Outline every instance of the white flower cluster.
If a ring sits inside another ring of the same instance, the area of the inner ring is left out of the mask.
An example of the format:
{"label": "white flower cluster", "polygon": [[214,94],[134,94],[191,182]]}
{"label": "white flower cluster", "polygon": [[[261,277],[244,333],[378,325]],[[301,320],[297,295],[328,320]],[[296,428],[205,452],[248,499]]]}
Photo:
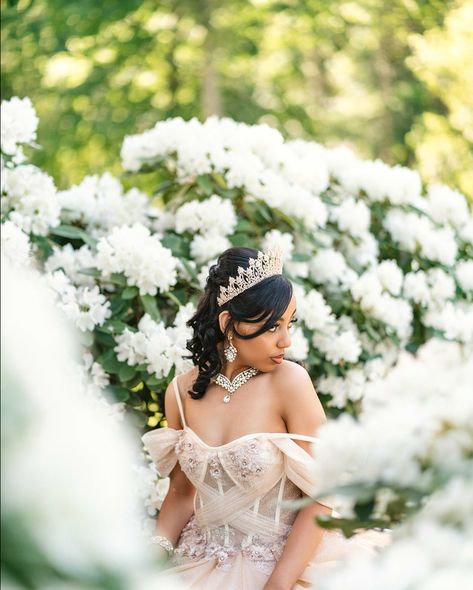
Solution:
{"label": "white flower cluster", "polygon": [[55,187],[51,177],[32,165],[23,165],[12,169],[6,168],[2,170],[2,196],[1,201],[2,215],[8,214],[8,218],[25,232],[40,235],[47,235],[51,227],[56,227],[60,223],[59,215],[60,211]]}
{"label": "white flower cluster", "polygon": [[427,308],[438,308],[444,305],[446,301],[454,297],[455,293],[455,284],[453,278],[440,268],[433,268],[426,271],[419,271],[407,273],[404,279],[403,291],[406,297],[418,304]]}
{"label": "white flower cluster", "polygon": [[[445,338],[459,341],[469,345],[473,345],[473,305],[466,301],[455,302],[455,280],[441,268],[433,268],[426,271],[419,271],[406,274],[403,289],[404,295],[425,309],[423,320],[424,325],[434,328],[444,333]],[[457,268],[457,279],[464,291],[468,292],[469,281],[473,268],[473,261],[462,261]]]}
{"label": "white flower cluster", "polygon": [[329,218],[335,221],[340,231],[348,233],[353,236],[357,237],[361,237],[369,231],[371,216],[370,210],[366,204],[360,200],[356,200],[352,197],[346,196],[342,201],[340,205],[330,208]]}
{"label": "white flower cluster", "polygon": [[329,155],[331,164],[330,168],[333,175],[347,192],[353,194],[365,193],[370,201],[377,202],[388,200],[393,205],[413,204],[417,203],[421,195],[422,183],[418,173],[402,166],[390,166],[380,160],[370,161],[363,161],[355,157],[349,158],[343,158],[338,163],[336,158],[337,152]]}
{"label": "white flower cluster", "polygon": [[442,332],[446,339],[452,340],[464,343],[469,348],[473,348],[473,304],[463,302],[459,302],[455,304],[449,301],[443,307],[436,309],[432,308],[428,310],[423,318],[425,325],[429,326]]}
{"label": "white flower cluster", "polygon": [[250,200],[256,198],[265,201],[269,206],[279,208],[287,214],[301,219],[308,228],[323,227],[327,220],[327,209],[319,197],[320,193],[327,188],[329,179],[326,167],[322,158],[315,167],[309,153],[303,159],[285,143],[280,133],[266,125],[251,126],[228,119],[210,117],[203,124],[194,119],[187,122],[179,118],[158,122],[154,128],[140,135],[125,137],[121,153],[124,168],[133,171],[139,170],[141,166],[163,160],[176,174],[179,181],[186,182],[202,174],[216,173],[224,175],[228,188],[242,188]]}
{"label": "white flower cluster", "polygon": [[457,264],[456,269],[456,278],[461,288],[465,293],[469,293],[473,292],[473,260],[462,260]]}
{"label": "white flower cluster", "polygon": [[386,260],[360,275],[351,287],[351,293],[355,301],[359,303],[361,310],[366,314],[387,325],[388,329],[392,330],[402,342],[406,342],[411,333],[412,309],[408,302],[399,297],[403,282],[403,274],[395,262],[391,260]]}
{"label": "white flower cluster", "polygon": [[94,267],[95,263],[95,256],[91,249],[86,244],[78,249],[74,249],[71,244],[67,243],[63,246],[54,245],[52,254],[49,256],[44,265],[45,271],[51,273],[57,270],[62,269],[69,279],[77,286],[95,286],[95,281],[93,277],[79,272],[86,268]]}
{"label": "white flower cluster", "polygon": [[110,303],[100,291],[98,287],[81,286],[75,287],[70,280],[62,270],[58,270],[44,275],[48,285],[56,294],[56,304],[65,314],[68,319],[82,332],[91,331],[98,325],[102,325],[112,314],[110,307]]}
{"label": "white flower cluster", "polygon": [[190,245],[191,255],[194,260],[200,264],[207,262],[231,246],[227,236],[233,233],[237,222],[237,218],[231,201],[217,195],[213,195],[204,201],[194,200],[184,204],[177,211],[175,215],[175,229],[177,233],[190,232],[197,232]]}
{"label": "white flower cluster", "polygon": [[36,140],[36,133],[39,120],[31,101],[28,97],[22,99],[13,96],[10,100],[1,102],[1,153],[11,156],[19,163],[23,160],[23,156],[21,144],[30,144]]}
{"label": "white flower cluster", "polygon": [[313,280],[315,284],[322,284],[326,285],[328,289],[338,289],[347,290],[354,284],[358,277],[357,273],[349,267],[343,255],[339,252],[331,248],[319,250],[315,256],[311,261],[309,265],[310,276]]}
{"label": "white flower cluster", "polygon": [[470,213],[465,199],[463,195],[447,186],[443,185],[430,185],[426,195],[427,203],[426,207],[427,211],[435,222],[441,224],[448,224],[455,228],[460,229],[466,224],[470,217]]}
{"label": "white flower cluster", "polygon": [[309,343],[303,332],[302,328],[295,328],[291,335],[291,346],[286,349],[286,357],[295,361],[303,361],[307,359],[309,351]]}
{"label": "white flower cluster", "polygon": [[109,173],[105,173],[101,176],[88,176],[78,185],[58,193],[58,199],[61,209],[61,220],[66,223],[79,223],[93,238],[101,238],[115,227],[137,223],[149,226],[153,218],[158,214],[158,210],[151,206],[148,196],[134,188],[124,194],[121,183]]}
{"label": "white flower cluster", "polygon": [[[472,358],[463,358],[461,352],[453,345],[435,343],[420,356],[421,361],[414,361],[406,354],[384,382],[368,385],[361,416],[357,421],[346,414],[322,427],[319,432],[315,470],[321,496],[331,494],[333,488],[347,484],[362,484],[373,489],[375,496],[384,488],[408,488],[427,494],[446,478],[459,477],[468,471],[469,455],[473,450],[473,399],[470,393],[473,371]],[[347,515],[351,517],[356,498],[350,495],[344,502]],[[378,507],[379,517],[384,516]]]}
{"label": "white flower cluster", "polygon": [[297,284],[294,287],[294,293],[297,299],[298,311],[298,316],[310,330],[324,332],[329,326],[334,324],[336,320],[334,315],[331,309],[320,292],[314,289],[306,293],[304,288]]}
{"label": "white flower cluster", "polygon": [[195,310],[194,306],[190,303],[181,308],[176,316],[173,326],[165,327],[164,323],[155,321],[146,313],[138,323],[138,331],[134,332],[128,329],[124,330],[122,334],[115,337],[117,345],[114,349],[117,354],[118,360],[125,361],[130,365],[147,363],[149,373],[154,373],[158,379],[167,376],[174,365],[178,374],[192,368],[192,362],[184,357],[189,354],[186,348],[186,341],[191,338],[192,334],[186,323]]}
{"label": "white flower cluster", "polygon": [[132,227],[126,226],[116,227],[106,236],[101,238],[98,243],[95,264],[101,271],[104,279],[110,278],[113,273],[124,273],[130,286],[137,286],[142,294],[156,295],[158,291],[165,292],[176,283],[178,260],[174,258],[170,250],[162,245],[158,237],[151,234],[148,228],[139,223],[135,223]]}
{"label": "white flower cluster", "polygon": [[[345,564],[317,579],[317,587],[323,590],[379,590],[442,590],[446,588],[455,588],[459,590],[467,590],[473,586],[473,572],[471,565],[473,550],[473,526],[471,516],[473,506],[470,500],[473,484],[471,480],[462,481],[458,480],[431,498],[421,513],[411,520],[406,526],[394,531],[393,542],[378,555],[359,555],[354,559],[347,560]],[[452,522],[452,516],[459,520]],[[439,504],[442,510],[439,514]]]}
{"label": "white flower cluster", "polygon": [[125,587],[154,587],[140,585],[135,578],[137,570],[145,571],[152,563],[153,553],[144,541],[136,516],[142,512],[134,487],[131,467],[140,459],[133,428],[110,417],[109,412],[93,403],[83,390],[81,381],[69,370],[78,353],[75,335],[55,307],[50,292],[39,278],[29,271],[12,269],[2,263],[2,300],[9,313],[2,313],[2,327],[5,337],[5,347],[2,361],[5,379],[2,401],[8,409],[21,408],[21,412],[9,411],[2,434],[2,506],[10,516],[15,518],[44,559],[33,564],[20,552],[15,557],[15,565],[34,579],[40,576],[42,588],[57,587],[58,571],[62,578],[60,586],[64,588],[89,586],[91,580],[103,579],[104,573],[122,580]]}
{"label": "white flower cluster", "polygon": [[32,263],[32,248],[27,234],[20,229],[17,225],[10,221],[6,221],[1,228],[1,244],[2,254],[9,260],[11,264],[17,267],[28,266]]}
{"label": "white flower cluster", "polygon": [[454,264],[458,251],[458,246],[455,238],[455,234],[450,226],[436,227],[427,217],[411,212],[407,212],[397,209],[391,209],[387,214],[384,220],[384,227],[391,235],[394,240],[399,243],[401,247],[414,254],[418,253],[421,257],[450,266]]}
{"label": "white flower cluster", "polygon": [[329,376],[321,378],[317,383],[317,392],[329,394],[332,396],[329,402],[330,407],[344,408],[349,400],[356,401],[362,399],[365,393],[367,382],[367,378],[364,373],[363,369],[355,368],[347,371],[343,377]]}
{"label": "white flower cluster", "polygon": [[[260,248],[265,251],[272,249],[279,249],[281,252],[285,270],[293,277],[298,277],[305,278],[309,277],[309,260],[312,253],[312,246],[299,236],[294,236],[290,233],[281,231],[276,229],[272,229],[265,234],[262,239]],[[295,260],[292,256],[295,249],[298,254],[304,254],[307,260]]]}

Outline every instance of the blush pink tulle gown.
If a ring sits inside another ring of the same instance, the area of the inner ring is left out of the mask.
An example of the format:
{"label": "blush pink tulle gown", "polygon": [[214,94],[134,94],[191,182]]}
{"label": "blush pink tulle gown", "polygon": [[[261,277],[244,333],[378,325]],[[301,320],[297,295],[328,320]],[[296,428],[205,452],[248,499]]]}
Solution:
{"label": "blush pink tulle gown", "polygon": [[[173,383],[183,426],[182,431],[167,427],[147,432],[142,439],[160,475],[164,477],[169,475],[177,461],[196,489],[193,514],[183,529],[173,557],[162,576],[164,590],[166,580],[175,580],[183,590],[262,590],[283,551],[287,538],[297,514],[295,510],[280,505],[280,501],[299,499],[303,492],[310,495],[314,487],[312,458],[295,440],[301,440],[313,442],[315,451],[318,438],[288,433],[260,433],[245,435],[227,444],[216,447],[207,445],[186,423],[176,378]],[[295,584],[293,590],[316,588],[317,578],[346,557],[357,552],[376,552],[377,548],[390,543],[390,532],[366,531],[347,539],[339,531],[326,531],[314,556]],[[331,508],[330,498],[318,501]]]}

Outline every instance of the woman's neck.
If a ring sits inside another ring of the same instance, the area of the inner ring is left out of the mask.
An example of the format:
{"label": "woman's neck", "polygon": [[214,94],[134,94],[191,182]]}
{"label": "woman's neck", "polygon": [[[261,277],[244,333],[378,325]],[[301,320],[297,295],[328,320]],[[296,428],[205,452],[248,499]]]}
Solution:
{"label": "woman's neck", "polygon": [[250,365],[241,363],[237,360],[231,362],[227,362],[222,368],[221,373],[231,381],[240,373],[244,370],[249,368]]}

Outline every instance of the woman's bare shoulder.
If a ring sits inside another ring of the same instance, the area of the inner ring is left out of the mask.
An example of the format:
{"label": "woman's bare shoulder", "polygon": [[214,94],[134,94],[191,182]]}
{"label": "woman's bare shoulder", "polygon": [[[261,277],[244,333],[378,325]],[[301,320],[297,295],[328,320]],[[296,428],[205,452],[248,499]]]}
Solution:
{"label": "woman's bare shoulder", "polygon": [[195,366],[187,371],[178,375],[177,378],[178,388],[181,396],[189,389],[190,389],[192,385],[195,381],[198,375],[198,368],[199,367]]}
{"label": "woman's bare shoulder", "polygon": [[305,368],[297,363],[289,360],[284,360],[282,364],[278,366],[276,370],[270,374],[274,381],[274,385],[277,389],[284,388],[289,383],[293,385],[298,384],[311,382],[311,377]]}

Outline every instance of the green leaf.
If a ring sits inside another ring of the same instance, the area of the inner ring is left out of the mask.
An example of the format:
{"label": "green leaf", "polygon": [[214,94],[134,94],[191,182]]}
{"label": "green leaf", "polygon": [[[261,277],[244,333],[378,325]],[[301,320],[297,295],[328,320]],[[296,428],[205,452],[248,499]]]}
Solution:
{"label": "green leaf", "polygon": [[297,262],[305,262],[311,260],[312,256],[310,253],[293,253],[292,256],[292,260],[293,260]]}
{"label": "green leaf", "polygon": [[114,385],[110,385],[109,388],[113,394],[114,398],[119,402],[123,402],[128,400],[130,398],[130,394],[129,390],[119,385],[115,384]]}
{"label": "green leaf", "polygon": [[189,259],[190,253],[189,245],[187,240],[181,236],[173,233],[169,233],[161,239],[162,245],[167,248],[170,249],[173,255],[182,259]]}
{"label": "green leaf", "polygon": [[106,280],[120,286],[125,287],[127,286],[127,280],[124,274],[122,273],[112,273],[110,278]]}
{"label": "green leaf", "polygon": [[154,193],[155,197],[163,193],[173,186],[174,182],[174,181],[168,179],[163,181],[159,183],[155,189]]}
{"label": "green leaf", "polygon": [[370,501],[364,502],[357,502],[354,507],[355,514],[360,520],[364,522],[368,520],[373,512],[375,502],[373,497]]}
{"label": "green leaf", "polygon": [[134,366],[131,366],[127,364],[125,364],[119,369],[118,374],[118,376],[120,380],[120,381],[125,382],[133,378],[136,374],[136,370]]}
{"label": "green leaf", "polygon": [[163,296],[167,297],[172,301],[180,308],[182,304],[180,300],[177,298],[175,294],[170,291],[167,292],[163,294],[165,295]]}
{"label": "green leaf", "polygon": [[154,321],[161,321],[161,315],[158,308],[156,298],[151,295],[140,295],[140,299],[144,308],[145,312],[149,314]]}
{"label": "green leaf", "polygon": [[97,278],[101,278],[102,274],[100,270],[94,267],[88,267],[82,269],[77,272],[80,274],[91,276]]}
{"label": "green leaf", "polygon": [[137,331],[133,327],[129,326],[124,322],[115,319],[111,319],[106,322],[103,326],[96,328],[96,331],[102,332],[110,334],[120,334],[127,328],[133,331]]}
{"label": "green leaf", "polygon": [[210,196],[215,192],[214,189],[214,185],[212,181],[209,177],[208,175],[201,175],[197,177],[197,184],[201,189],[206,196]]}
{"label": "green leaf", "polygon": [[107,372],[114,374],[118,373],[123,363],[118,360],[115,351],[112,349],[110,349],[98,357],[98,361]]}
{"label": "green leaf", "polygon": [[253,227],[252,223],[248,220],[243,218],[238,218],[237,224],[235,230],[235,232],[242,233],[249,233],[253,231]]}
{"label": "green leaf", "polygon": [[145,381],[148,387],[150,388],[154,388],[158,386],[160,382],[154,375],[152,375],[145,380]]}
{"label": "green leaf", "polygon": [[129,300],[135,298],[139,293],[139,289],[135,286],[130,286],[132,287],[127,287],[123,290],[121,294],[121,298],[124,300]]}
{"label": "green leaf", "polygon": [[51,229],[50,234],[61,237],[64,237],[70,239],[79,239],[87,244],[92,247],[96,245],[97,241],[86,233],[83,229],[72,225],[63,224]]}

